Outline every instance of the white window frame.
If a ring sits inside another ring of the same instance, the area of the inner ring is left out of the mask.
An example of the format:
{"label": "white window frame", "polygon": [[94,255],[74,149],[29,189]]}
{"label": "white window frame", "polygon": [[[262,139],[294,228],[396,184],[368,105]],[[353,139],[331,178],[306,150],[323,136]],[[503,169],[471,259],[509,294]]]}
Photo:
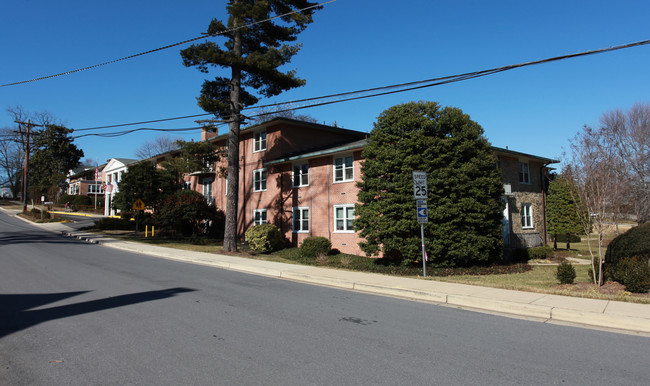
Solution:
{"label": "white window frame", "polygon": [[523,203],[521,206],[521,219],[522,229],[533,229],[534,227],[533,214],[533,209],[532,204],[528,203]]}
{"label": "white window frame", "polygon": [[[300,164],[292,164],[292,187],[303,187],[309,185],[309,163],[304,163]],[[296,183],[296,177],[300,178],[297,185]],[[296,171],[298,171],[298,175],[296,175]]]}
{"label": "white window frame", "polygon": [[519,182],[522,184],[530,184],[530,166],[528,162],[524,160],[520,160],[518,163],[519,175]]}
{"label": "white window frame", "polygon": [[266,168],[262,168],[254,170],[253,175],[253,191],[258,192],[267,191],[267,179],[268,177]]}
{"label": "white window frame", "polygon": [[103,184],[88,184],[88,194],[104,194]]}
{"label": "white window frame", "polygon": [[267,209],[256,209],[255,208],[253,217],[254,221],[254,225],[268,224],[267,212]]}
{"label": "white window frame", "polygon": [[214,187],[213,189],[214,178],[205,178],[201,180],[202,189],[202,193],[206,201],[207,202],[211,204],[214,203],[214,196],[213,198]]}
{"label": "white window frame", "polygon": [[[333,205],[334,233],[354,233],[354,221],[355,217],[354,210],[354,204],[343,204],[339,205]],[[348,218],[347,214],[350,207],[352,210],[352,218]],[[342,217],[338,217],[337,210],[342,209]],[[340,220],[342,223],[342,229],[339,229],[338,224]],[[348,222],[351,222],[351,226],[348,226]]]}
{"label": "white window frame", "polygon": [[[293,207],[292,212],[292,231],[295,233],[309,233],[309,220],[310,222],[309,213],[309,207]],[[296,213],[298,213],[300,217],[298,220],[299,222],[299,228],[296,227]],[[305,220],[305,212],[307,217]]]}
{"label": "white window frame", "polygon": [[258,152],[265,151],[267,148],[267,135],[266,131],[259,131],[254,133],[253,144],[253,153]]}
{"label": "white window frame", "polygon": [[[340,183],[354,181],[354,158],[352,154],[348,154],[333,158],[333,183]],[[351,172],[351,177],[346,179],[346,173],[349,169]],[[346,160],[351,159],[351,165],[349,166],[346,165]],[[341,177],[340,180],[337,176],[337,172],[341,172]],[[337,160],[341,160],[341,164],[337,165]]]}

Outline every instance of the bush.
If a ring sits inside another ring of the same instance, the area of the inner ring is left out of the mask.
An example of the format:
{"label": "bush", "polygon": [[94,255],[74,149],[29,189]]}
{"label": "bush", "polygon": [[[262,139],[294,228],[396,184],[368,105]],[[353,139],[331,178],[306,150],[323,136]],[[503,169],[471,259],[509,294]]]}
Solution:
{"label": "bush", "polygon": [[259,225],[255,225],[251,227],[246,231],[245,236],[249,244],[250,249],[262,253],[268,253],[282,248],[283,244],[283,239],[281,231],[275,226],[271,224],[261,224]]}
{"label": "bush", "polygon": [[608,246],[605,256],[605,266],[604,268],[609,276],[615,276],[617,269],[617,264],[627,257],[632,257],[645,258],[646,262],[650,261],[650,222],[633,228],[613,239]]}
{"label": "bush", "polygon": [[76,195],[70,203],[76,206],[88,206],[93,205],[93,201],[90,196],[82,195]]}
{"label": "bush", "polygon": [[165,229],[178,232],[185,236],[205,234],[223,234],[224,214],[214,206],[208,204],[203,195],[195,191],[189,190],[181,190],[163,199],[153,217],[154,222]]}
{"label": "bush", "polygon": [[544,246],[540,247],[536,247],[530,248],[528,250],[528,256],[533,259],[545,259],[549,257],[554,253],[554,249],[552,247],[548,246]]}
{"label": "bush", "polygon": [[557,266],[556,277],[561,284],[573,284],[576,277],[576,273],[575,269],[572,264],[565,261]]}
{"label": "bush", "polygon": [[307,237],[302,243],[300,247],[301,255],[304,257],[315,257],[321,254],[328,255],[331,249],[331,242],[327,238],[323,237]]}
{"label": "bush", "polygon": [[[37,208],[32,208],[29,214],[33,217],[38,220],[40,220],[41,216],[41,209]],[[43,213],[43,219],[49,219],[51,218],[51,214],[46,210],[44,208]]]}
{"label": "bush", "polygon": [[95,222],[95,227],[100,230],[135,230],[135,222],[128,219],[122,218],[113,218],[107,217],[99,220]]}
{"label": "bush", "polygon": [[645,257],[628,257],[623,259],[617,264],[617,268],[615,274],[615,280],[618,281],[624,285],[627,291],[637,293],[647,293],[650,289],[650,267]]}
{"label": "bush", "polygon": [[64,206],[66,202],[71,203],[72,203],[75,196],[66,194],[62,195],[61,195],[57,203],[58,203],[59,206]]}

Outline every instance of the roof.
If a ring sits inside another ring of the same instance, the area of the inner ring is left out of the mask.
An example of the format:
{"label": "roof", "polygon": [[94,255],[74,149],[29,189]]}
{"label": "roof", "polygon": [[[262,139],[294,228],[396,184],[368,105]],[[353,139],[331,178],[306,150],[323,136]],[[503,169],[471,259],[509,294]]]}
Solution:
{"label": "roof", "polygon": [[493,151],[507,154],[519,157],[522,157],[537,160],[547,164],[558,163],[561,161],[553,159],[520,152],[519,152],[492,146]]}
{"label": "roof", "polygon": [[[340,153],[363,149],[368,144],[368,139],[364,139],[344,144],[329,147],[315,151],[311,151],[288,156],[265,162],[264,165],[274,165],[301,160]],[[491,146],[491,149],[495,152],[508,154],[519,157],[523,157],[540,161],[546,164],[559,163],[560,161],[544,157],[534,155]]]}

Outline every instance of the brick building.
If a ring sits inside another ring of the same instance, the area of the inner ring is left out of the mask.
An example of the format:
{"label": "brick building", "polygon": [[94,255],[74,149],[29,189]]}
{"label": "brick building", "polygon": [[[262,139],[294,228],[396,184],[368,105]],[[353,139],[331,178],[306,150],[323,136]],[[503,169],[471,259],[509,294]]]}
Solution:
{"label": "brick building", "polygon": [[[238,234],[243,236],[246,229],[255,224],[274,223],[294,245],[298,245],[308,236],[324,236],[331,240],[332,247],[346,253],[362,254],[358,244],[360,239],[353,229],[354,205],[357,201],[357,181],[361,180],[360,164],[362,160],[361,152],[366,143],[368,133],[283,118],[277,118],[242,129],[240,145],[240,170]],[[504,213],[504,239],[507,248],[541,246],[546,238],[545,221],[545,191],[547,183],[547,165],[558,162],[550,159],[493,147],[498,158],[504,181],[504,200],[508,204]],[[226,205],[226,179],[223,172],[227,165],[224,160],[187,177],[187,186],[204,194],[209,201],[224,209]],[[202,139],[214,142],[218,147],[225,148],[228,135],[203,132]],[[153,157],[158,164],[169,154]]]}

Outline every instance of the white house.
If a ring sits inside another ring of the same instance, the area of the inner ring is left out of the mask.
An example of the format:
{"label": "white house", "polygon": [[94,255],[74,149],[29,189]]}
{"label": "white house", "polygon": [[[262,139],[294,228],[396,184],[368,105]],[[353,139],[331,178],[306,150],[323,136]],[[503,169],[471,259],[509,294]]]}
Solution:
{"label": "white house", "polygon": [[105,186],[105,216],[116,215],[116,210],[111,207],[114,195],[118,192],[118,186],[124,172],[128,171],[128,166],[138,162],[140,160],[121,158],[113,158],[108,160],[106,165],[102,172],[102,176]]}

